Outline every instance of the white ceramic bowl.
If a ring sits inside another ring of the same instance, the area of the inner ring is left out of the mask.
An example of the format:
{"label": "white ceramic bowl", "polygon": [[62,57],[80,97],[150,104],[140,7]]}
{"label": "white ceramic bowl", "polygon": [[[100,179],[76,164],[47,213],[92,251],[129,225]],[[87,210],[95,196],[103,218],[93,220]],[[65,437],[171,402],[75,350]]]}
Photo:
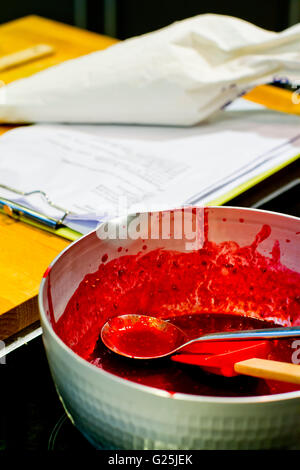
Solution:
{"label": "white ceramic bowl", "polygon": [[[270,396],[227,398],[176,394],[172,396],[167,392],[134,383],[115,376],[86,362],[65,345],[53,330],[49,316],[49,304],[51,300],[56,320],[61,315],[68,301],[86,274],[96,271],[104,253],[108,253],[110,259],[118,256],[116,248],[120,240],[100,240],[95,231],[71,245],[53,261],[49,275],[43,279],[40,287],[39,302],[45,348],[53,378],[59,395],[69,417],[77,427],[95,446],[107,442],[119,448],[130,449],[261,449],[294,447],[300,443],[300,391]],[[223,207],[207,208],[210,240],[217,242],[233,240],[242,245],[250,244],[264,223],[272,226],[272,234],[258,249],[263,253],[269,253],[275,240],[279,240],[281,247],[281,257],[283,264],[300,272],[300,240],[296,232],[300,232],[300,220],[296,218],[257,210]],[[146,241],[150,247],[163,246],[167,249],[183,249],[182,242],[173,239],[161,240]],[[128,254],[135,254],[140,251],[143,241],[140,237],[136,240],[122,240],[122,244],[128,247]],[[135,217],[130,216],[121,220],[111,221],[110,226],[127,226]],[[228,221],[225,225],[220,222],[224,218]],[[291,243],[283,243],[288,238]],[[245,223],[240,223],[242,217]]]}

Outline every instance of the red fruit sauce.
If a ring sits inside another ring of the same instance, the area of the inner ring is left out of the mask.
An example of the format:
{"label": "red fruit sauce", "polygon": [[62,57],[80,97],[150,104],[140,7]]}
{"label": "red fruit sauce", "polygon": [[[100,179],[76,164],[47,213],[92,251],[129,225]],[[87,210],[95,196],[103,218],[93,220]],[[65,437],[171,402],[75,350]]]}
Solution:
{"label": "red fruit sauce", "polygon": [[155,356],[162,355],[173,349],[173,341],[168,334],[156,329],[151,328],[145,325],[141,325],[132,329],[127,329],[126,333],[118,334],[116,347],[121,351],[132,357]]}
{"label": "red fruit sauce", "polygon": [[[104,255],[98,270],[85,276],[67,306],[64,313],[53,327],[57,334],[72,350],[97,367],[129,380],[168,391],[211,396],[252,396],[278,393],[300,389],[299,386],[241,376],[226,378],[206,373],[198,367],[175,363],[167,358],[149,361],[136,360],[118,356],[105,347],[99,337],[102,326],[108,319],[118,315],[139,314],[167,319],[181,328],[191,339],[208,332],[260,328],[278,325],[300,325],[300,275],[281,264],[279,243],[275,242],[270,256],[264,256],[258,250],[258,245],[271,234],[270,226],[263,226],[251,245],[242,247],[232,241],[216,244],[206,239],[202,249],[185,253],[159,249],[152,251],[143,250],[137,255],[126,255],[110,260]],[[291,340],[272,341],[269,358],[290,362],[294,351]]]}

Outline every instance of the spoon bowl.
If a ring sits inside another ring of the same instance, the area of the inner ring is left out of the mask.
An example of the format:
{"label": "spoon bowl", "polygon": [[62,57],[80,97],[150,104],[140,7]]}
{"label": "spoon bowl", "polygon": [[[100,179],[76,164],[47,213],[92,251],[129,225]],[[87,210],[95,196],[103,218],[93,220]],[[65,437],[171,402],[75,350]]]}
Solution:
{"label": "spoon bowl", "polygon": [[170,322],[144,315],[136,315],[123,315],[111,318],[103,327],[101,331],[101,338],[104,344],[112,351],[123,356],[138,359],[150,359],[164,357],[178,350],[182,345],[187,343],[187,337],[184,332]]}

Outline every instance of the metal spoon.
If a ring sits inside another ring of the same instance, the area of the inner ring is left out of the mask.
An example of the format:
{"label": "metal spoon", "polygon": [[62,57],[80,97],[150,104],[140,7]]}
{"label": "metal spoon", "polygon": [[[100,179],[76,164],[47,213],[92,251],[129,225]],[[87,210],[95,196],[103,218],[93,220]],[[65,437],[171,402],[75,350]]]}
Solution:
{"label": "metal spoon", "polygon": [[112,351],[123,356],[138,359],[153,359],[165,357],[171,355],[185,347],[199,341],[227,341],[236,340],[240,341],[247,340],[263,340],[296,337],[300,336],[300,327],[283,327],[252,330],[244,330],[206,334],[194,339],[187,341],[187,337],[183,331],[168,321],[148,316],[142,315],[129,314],[114,317],[104,324],[101,331],[101,338],[104,344]]}

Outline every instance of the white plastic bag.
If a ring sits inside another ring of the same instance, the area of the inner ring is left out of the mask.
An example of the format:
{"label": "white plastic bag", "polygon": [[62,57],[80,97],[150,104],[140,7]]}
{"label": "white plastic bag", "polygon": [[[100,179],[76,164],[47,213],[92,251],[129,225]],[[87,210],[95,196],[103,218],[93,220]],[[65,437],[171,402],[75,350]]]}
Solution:
{"label": "white plastic bag", "polygon": [[107,49],[65,62],[27,78],[19,80],[0,88],[0,122],[70,122],[93,123],[126,123],[180,125],[192,125],[208,117],[245,91],[258,84],[266,83],[276,76],[282,76],[300,79],[300,23],[280,33],[266,31],[244,21],[231,17],[207,14],[182,21],[155,32],[121,42]]}

